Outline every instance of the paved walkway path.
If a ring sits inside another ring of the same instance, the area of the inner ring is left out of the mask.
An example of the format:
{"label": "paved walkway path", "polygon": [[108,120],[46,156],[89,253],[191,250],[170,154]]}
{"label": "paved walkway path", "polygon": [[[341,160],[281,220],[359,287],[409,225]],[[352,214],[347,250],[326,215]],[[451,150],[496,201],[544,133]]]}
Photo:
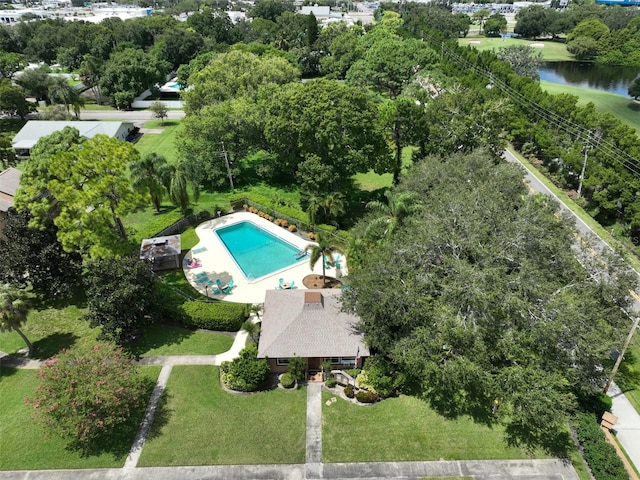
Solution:
{"label": "paved walkway path", "polygon": [[608,395],[612,398],[613,403],[611,411],[613,415],[618,416],[618,421],[614,427],[615,434],[620,443],[625,449],[632,463],[640,470],[640,416],[629,401],[623,394],[618,386],[612,383],[608,391]]}
{"label": "paved walkway path", "polygon": [[[580,480],[571,464],[561,460],[550,459],[548,460],[508,460],[411,462],[350,463],[323,464],[322,476],[317,478],[332,480],[344,479],[355,480],[373,480],[392,479],[415,480],[425,477],[450,477],[472,476],[477,480]],[[170,480],[268,480],[272,479],[305,480],[305,465],[233,465],[228,466],[164,467],[122,469],[64,470],[24,471],[0,472],[0,480]]]}
{"label": "paved walkway path", "polygon": [[124,465],[124,470],[129,470],[136,467],[142,451],[147,436],[153,423],[156,411],[163,394],[172,369],[172,365],[164,365],[157,380],[148,405],[144,414],[143,419],[137,433]]}
{"label": "paved walkway path", "polygon": [[318,382],[310,382],[307,387],[307,402],[306,425],[306,455],[305,478],[322,478],[322,383]]}

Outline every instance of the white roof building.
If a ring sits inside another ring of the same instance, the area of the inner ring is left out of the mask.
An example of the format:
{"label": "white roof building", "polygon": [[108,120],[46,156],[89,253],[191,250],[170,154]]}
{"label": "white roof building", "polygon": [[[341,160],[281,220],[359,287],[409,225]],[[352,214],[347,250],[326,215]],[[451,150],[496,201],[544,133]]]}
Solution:
{"label": "white roof building", "polygon": [[77,129],[82,137],[89,139],[99,134],[103,134],[122,141],[125,141],[134,128],[133,123],[127,122],[91,121],[49,121],[31,120],[20,130],[13,139],[12,143],[15,150],[28,151],[37,143],[40,138],[61,130],[69,126]]}

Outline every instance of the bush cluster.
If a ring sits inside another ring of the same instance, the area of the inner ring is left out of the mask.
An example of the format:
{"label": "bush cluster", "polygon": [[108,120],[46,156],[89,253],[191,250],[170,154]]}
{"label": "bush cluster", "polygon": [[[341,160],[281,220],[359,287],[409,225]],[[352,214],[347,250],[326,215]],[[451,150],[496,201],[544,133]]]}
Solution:
{"label": "bush cluster", "polygon": [[295,379],[289,372],[285,373],[280,377],[280,381],[281,385],[285,388],[292,388],[295,382]]}
{"label": "bush cluster", "polygon": [[365,403],[373,403],[378,400],[378,395],[375,393],[370,391],[364,390],[359,390],[356,395],[356,399],[358,402]]}
{"label": "bush cluster", "polygon": [[247,304],[239,304],[220,302],[206,303],[208,302],[187,301],[182,306],[184,313],[182,320],[186,325],[201,328],[220,331],[238,331],[244,321],[248,318],[250,311],[250,306]]}
{"label": "bush cluster", "polygon": [[614,447],[607,442],[604,434],[597,423],[595,416],[591,414],[582,413],[577,415],[574,421],[574,426],[580,443],[583,449],[583,456],[590,468],[592,473],[596,480],[625,480],[629,478],[621,459],[617,455]]}
{"label": "bush cluster", "polygon": [[266,359],[257,359],[257,347],[252,344],[241,351],[239,357],[235,358],[232,362],[224,362],[221,366],[221,379],[226,386],[231,389],[244,392],[251,392],[260,390],[264,388],[269,380],[270,368]]}
{"label": "bush cluster", "polygon": [[329,388],[332,388],[336,386],[337,382],[335,378],[336,377],[331,376],[325,381],[325,385]]}
{"label": "bush cluster", "polygon": [[345,386],[343,391],[344,391],[345,396],[349,398],[354,398],[355,395],[354,390],[352,385],[349,385]]}

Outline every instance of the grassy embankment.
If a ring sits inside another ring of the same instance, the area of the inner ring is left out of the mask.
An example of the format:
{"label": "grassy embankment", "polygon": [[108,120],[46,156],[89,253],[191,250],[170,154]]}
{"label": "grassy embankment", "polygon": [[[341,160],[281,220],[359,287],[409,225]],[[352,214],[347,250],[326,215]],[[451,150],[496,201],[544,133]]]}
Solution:
{"label": "grassy embankment", "polygon": [[591,101],[597,110],[601,112],[610,113],[635,130],[637,134],[640,134],[640,104],[634,101],[629,97],[624,96],[598,90],[558,84],[546,81],[540,81],[542,89],[553,94],[565,93],[578,96],[578,105],[584,106]]}

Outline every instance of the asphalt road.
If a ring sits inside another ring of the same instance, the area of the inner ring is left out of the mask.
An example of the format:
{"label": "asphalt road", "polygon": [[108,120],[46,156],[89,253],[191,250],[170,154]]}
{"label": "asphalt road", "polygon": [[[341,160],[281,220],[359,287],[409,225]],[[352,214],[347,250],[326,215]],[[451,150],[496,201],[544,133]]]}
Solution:
{"label": "asphalt road", "polygon": [[[148,110],[133,110],[129,111],[109,110],[81,110],[80,115],[80,120],[116,120],[130,122],[134,123],[136,126],[140,126],[146,122],[155,119],[154,114]],[[185,114],[183,110],[168,110],[167,115],[168,113],[167,119],[171,120],[184,118]]]}

